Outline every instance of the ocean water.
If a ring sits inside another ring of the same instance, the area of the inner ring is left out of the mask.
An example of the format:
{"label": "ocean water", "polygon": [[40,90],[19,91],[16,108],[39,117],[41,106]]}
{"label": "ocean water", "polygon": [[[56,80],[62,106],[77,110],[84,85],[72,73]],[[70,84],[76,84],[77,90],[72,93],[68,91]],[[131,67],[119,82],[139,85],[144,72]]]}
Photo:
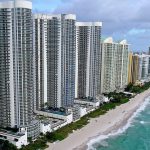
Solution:
{"label": "ocean water", "polygon": [[88,150],[150,150],[150,97],[148,98],[146,98],[146,100],[140,107],[133,115],[128,121],[126,125],[115,132],[107,135],[102,135],[91,140],[88,144]]}

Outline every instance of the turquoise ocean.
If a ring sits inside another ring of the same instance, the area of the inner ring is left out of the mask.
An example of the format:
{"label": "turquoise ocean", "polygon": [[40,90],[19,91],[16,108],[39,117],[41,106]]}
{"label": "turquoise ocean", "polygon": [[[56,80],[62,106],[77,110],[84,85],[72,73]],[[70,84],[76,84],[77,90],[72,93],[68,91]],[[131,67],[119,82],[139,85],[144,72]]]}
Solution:
{"label": "turquoise ocean", "polygon": [[150,96],[148,99],[147,97],[145,101],[143,104],[142,103],[140,107],[133,115],[128,121],[126,125],[125,125],[117,131],[113,133],[106,135],[102,135],[93,139],[89,141],[88,146],[88,150],[150,150]]}

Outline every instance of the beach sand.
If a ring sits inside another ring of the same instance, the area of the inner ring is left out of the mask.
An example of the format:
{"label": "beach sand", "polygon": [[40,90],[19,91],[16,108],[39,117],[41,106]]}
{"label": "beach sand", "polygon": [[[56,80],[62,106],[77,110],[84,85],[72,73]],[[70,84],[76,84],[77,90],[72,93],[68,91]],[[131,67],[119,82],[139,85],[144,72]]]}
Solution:
{"label": "beach sand", "polygon": [[109,111],[105,114],[100,116],[101,117],[95,118],[90,120],[90,123],[81,129],[76,131],[68,136],[67,138],[62,141],[57,142],[48,144],[49,146],[50,147],[45,150],[86,150],[87,148],[87,147],[86,143],[91,139],[99,135],[104,135],[112,132],[118,129],[126,124],[128,120],[133,114],[142,104],[145,100],[146,97],[150,96],[150,89],[138,95],[137,95],[129,101],[129,102],[116,107],[115,109]]}

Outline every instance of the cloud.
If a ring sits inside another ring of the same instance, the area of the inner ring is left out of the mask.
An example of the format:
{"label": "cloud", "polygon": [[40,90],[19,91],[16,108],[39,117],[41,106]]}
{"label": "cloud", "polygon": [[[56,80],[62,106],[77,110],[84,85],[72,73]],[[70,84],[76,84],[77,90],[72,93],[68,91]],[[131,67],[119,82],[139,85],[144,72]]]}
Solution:
{"label": "cloud", "polygon": [[[99,0],[61,0],[63,4],[55,9],[54,12],[57,13],[73,13],[77,14],[77,20],[82,21],[102,21],[103,23],[103,36],[109,36],[113,35],[118,41],[121,37],[122,38],[126,37],[129,42],[134,46],[131,46],[135,49],[139,48],[140,49],[147,49],[150,43],[149,39],[145,39],[141,41],[140,34],[143,38],[144,33],[146,38],[147,37],[149,33],[150,25],[150,17],[148,16],[149,12],[150,5],[150,1],[146,0],[124,0],[126,1],[118,0],[105,0],[107,1]],[[144,40],[144,43],[140,43],[143,42]],[[136,38],[137,42],[135,40]]]}
{"label": "cloud", "polygon": [[[150,33],[150,19],[149,15],[150,1],[148,0],[105,0],[107,1],[101,0],[32,0],[33,4],[33,12],[57,13],[73,13],[77,15],[77,21],[102,21],[103,23],[102,33],[102,37],[113,36],[114,39],[119,40],[126,38],[128,42],[132,44],[132,48],[135,49],[144,49],[146,50],[150,45],[150,37],[149,39]],[[0,2],[5,1],[7,0],[0,0]]]}
{"label": "cloud", "polygon": [[150,30],[142,29],[138,29],[134,28],[130,30],[129,30],[127,34],[130,35],[137,35],[145,33]]}

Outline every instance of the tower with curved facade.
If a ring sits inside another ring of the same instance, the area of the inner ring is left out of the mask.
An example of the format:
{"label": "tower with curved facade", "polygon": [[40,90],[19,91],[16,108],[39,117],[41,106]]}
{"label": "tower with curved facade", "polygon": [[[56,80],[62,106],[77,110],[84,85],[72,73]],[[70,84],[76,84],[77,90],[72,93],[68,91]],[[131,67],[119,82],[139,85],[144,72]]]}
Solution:
{"label": "tower with curved facade", "polygon": [[13,1],[11,0],[8,0],[0,2],[0,127],[12,127],[28,126],[32,122],[33,108],[33,59],[32,36],[32,2],[25,0],[17,0]]}

